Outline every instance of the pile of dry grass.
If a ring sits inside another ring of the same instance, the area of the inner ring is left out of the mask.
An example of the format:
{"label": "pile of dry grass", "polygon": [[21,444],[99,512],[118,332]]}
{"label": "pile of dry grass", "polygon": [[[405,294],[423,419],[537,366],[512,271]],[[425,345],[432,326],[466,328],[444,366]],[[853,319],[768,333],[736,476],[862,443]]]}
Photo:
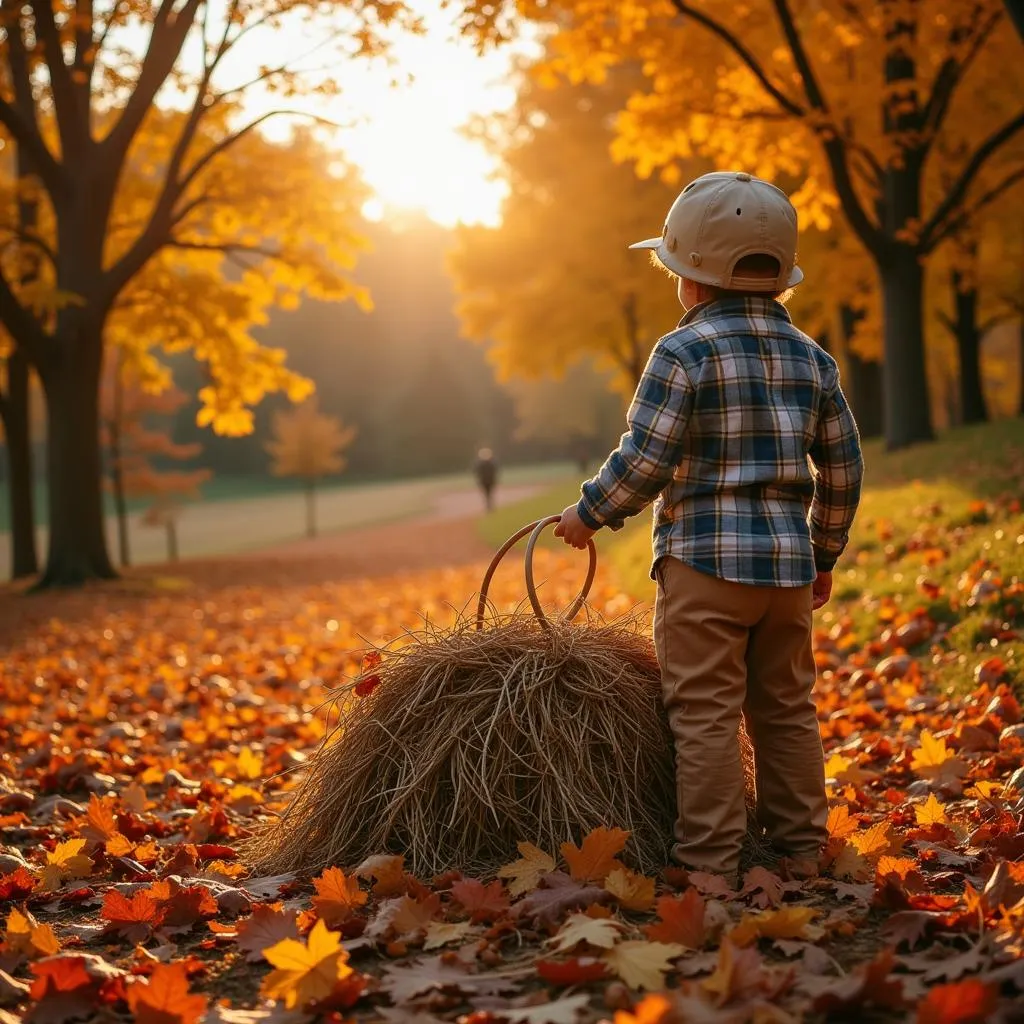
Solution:
{"label": "pile of dry grass", "polygon": [[447,629],[428,627],[402,647],[386,651],[376,672],[381,683],[368,697],[354,697],[355,682],[341,688],[334,699],[340,718],[338,729],[305,767],[305,777],[284,814],[253,841],[246,858],[263,871],[317,872],[330,865],[350,866],[385,851],[405,854],[408,868],[424,876],[452,869],[488,871],[511,858],[518,840],[528,840],[549,851],[603,823],[631,831],[630,854],[644,871],[665,865],[675,816],[673,745],[661,702],[658,666],[651,641],[636,620],[575,624],[561,619],[543,625],[532,615],[518,614],[496,620],[479,632],[468,618]]}

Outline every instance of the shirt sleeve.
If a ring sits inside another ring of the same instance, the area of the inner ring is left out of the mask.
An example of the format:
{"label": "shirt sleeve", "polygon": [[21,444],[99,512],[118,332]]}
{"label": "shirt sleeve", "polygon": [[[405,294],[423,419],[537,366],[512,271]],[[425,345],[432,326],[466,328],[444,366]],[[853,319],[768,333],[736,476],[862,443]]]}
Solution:
{"label": "shirt sleeve", "polygon": [[825,399],[810,457],[815,471],[814,494],[809,513],[810,531],[816,570],[820,572],[831,571],[846,546],[860,499],[863,471],[863,459],[858,429],[845,397],[837,381]]}
{"label": "shirt sleeve", "polygon": [[627,414],[627,431],[595,477],[584,483],[577,510],[584,523],[593,530],[606,526],[614,530],[621,529],[625,519],[642,511],[668,483],[681,459],[683,436],[692,411],[694,391],[682,365],[659,343],[651,354]]}

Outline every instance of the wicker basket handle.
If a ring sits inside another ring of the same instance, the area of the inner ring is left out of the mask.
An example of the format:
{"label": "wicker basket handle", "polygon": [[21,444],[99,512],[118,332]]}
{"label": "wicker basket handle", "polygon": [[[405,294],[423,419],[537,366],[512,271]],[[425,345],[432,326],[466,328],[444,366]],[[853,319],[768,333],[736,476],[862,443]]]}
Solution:
{"label": "wicker basket handle", "polygon": [[[533,555],[539,537],[545,528],[560,521],[560,515],[553,515],[528,524],[517,531],[504,543],[491,560],[481,585],[477,611],[476,629],[481,630],[483,626],[489,587],[494,574],[500,562],[507,553],[520,539],[529,534],[524,560],[526,589],[531,606],[541,625],[548,627],[548,620],[541,606],[535,585],[533,569]],[[597,549],[591,538],[588,542],[589,563],[587,575],[580,592],[563,614],[564,619],[571,620],[578,614],[585,604],[595,577],[597,565]]]}

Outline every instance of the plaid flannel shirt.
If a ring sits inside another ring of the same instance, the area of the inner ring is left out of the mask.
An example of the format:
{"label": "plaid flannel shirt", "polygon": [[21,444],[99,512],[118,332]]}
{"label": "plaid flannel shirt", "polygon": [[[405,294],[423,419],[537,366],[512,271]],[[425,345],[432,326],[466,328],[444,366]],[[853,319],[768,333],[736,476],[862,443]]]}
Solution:
{"label": "plaid flannel shirt", "polygon": [[700,571],[743,584],[791,587],[809,584],[818,572],[830,570],[845,547],[860,497],[863,462],[857,426],[841,389],[835,360],[793,325],[785,306],[767,297],[728,297],[697,305],[684,316],[676,330],[659,340],[643,373],[627,417],[628,430],[596,476],[584,484],[577,511],[588,527],[617,529],[654,500],[653,557],[674,556]]}

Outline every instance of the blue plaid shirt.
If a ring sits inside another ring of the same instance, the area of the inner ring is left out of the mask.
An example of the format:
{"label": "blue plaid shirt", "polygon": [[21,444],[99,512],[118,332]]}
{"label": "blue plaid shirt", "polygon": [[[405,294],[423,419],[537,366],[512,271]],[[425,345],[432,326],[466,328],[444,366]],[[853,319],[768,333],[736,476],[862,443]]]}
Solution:
{"label": "blue plaid shirt", "polygon": [[830,570],[845,547],[860,497],[863,462],[857,427],[841,389],[836,361],[794,326],[784,305],[766,297],[728,297],[697,305],[654,348],[627,415],[628,431],[596,476],[584,484],[577,512],[589,527],[618,529],[654,499],[653,556],[673,556],[702,572],[744,584],[792,587],[810,584],[817,572]]}

